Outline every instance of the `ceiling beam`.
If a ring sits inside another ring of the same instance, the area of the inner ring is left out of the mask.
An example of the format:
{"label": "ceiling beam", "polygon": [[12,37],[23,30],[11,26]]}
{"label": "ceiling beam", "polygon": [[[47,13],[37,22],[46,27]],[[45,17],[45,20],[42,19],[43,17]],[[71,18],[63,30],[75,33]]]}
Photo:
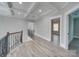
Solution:
{"label": "ceiling beam", "polygon": [[49,10],[49,11],[42,13],[41,16],[45,15],[51,12],[53,10]]}
{"label": "ceiling beam", "polygon": [[25,13],[25,17],[27,17],[33,8],[36,4],[36,2],[33,2],[31,6],[29,8],[26,14]]}

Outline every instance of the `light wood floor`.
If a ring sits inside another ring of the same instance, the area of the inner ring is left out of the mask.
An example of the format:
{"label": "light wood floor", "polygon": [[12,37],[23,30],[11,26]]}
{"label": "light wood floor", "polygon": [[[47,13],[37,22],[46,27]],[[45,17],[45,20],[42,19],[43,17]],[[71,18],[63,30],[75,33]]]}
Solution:
{"label": "light wood floor", "polygon": [[12,52],[8,54],[8,57],[72,57],[76,56],[74,53],[60,47],[54,46],[52,42],[49,42],[45,40],[38,37],[35,37],[34,39],[25,43],[24,43],[19,47],[18,47],[12,51]]}

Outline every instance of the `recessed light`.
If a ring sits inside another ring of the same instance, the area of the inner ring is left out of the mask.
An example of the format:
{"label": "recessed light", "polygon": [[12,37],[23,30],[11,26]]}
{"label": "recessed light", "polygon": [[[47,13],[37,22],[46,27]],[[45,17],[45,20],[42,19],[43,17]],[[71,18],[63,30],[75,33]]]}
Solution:
{"label": "recessed light", "polygon": [[21,13],[22,12],[18,12],[19,16]]}
{"label": "recessed light", "polygon": [[42,12],[41,8],[40,10],[39,8],[39,12]]}
{"label": "recessed light", "polygon": [[19,4],[22,4],[22,2],[19,2]]}

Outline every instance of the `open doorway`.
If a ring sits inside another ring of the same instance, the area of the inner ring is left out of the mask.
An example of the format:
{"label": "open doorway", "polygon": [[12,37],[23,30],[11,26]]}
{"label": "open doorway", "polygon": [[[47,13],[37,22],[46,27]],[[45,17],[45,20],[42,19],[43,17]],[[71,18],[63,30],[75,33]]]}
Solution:
{"label": "open doorway", "polygon": [[54,18],[56,19],[52,19],[51,22],[51,40],[55,45],[59,46],[60,44],[60,18]]}
{"label": "open doorway", "polygon": [[32,39],[34,39],[34,30],[35,32],[34,27],[34,23],[32,22],[28,22],[28,36]]}
{"label": "open doorway", "polygon": [[69,41],[68,39],[69,45],[69,50],[75,50],[78,56],[79,56],[79,10],[76,10],[76,11],[70,14],[69,17]]}

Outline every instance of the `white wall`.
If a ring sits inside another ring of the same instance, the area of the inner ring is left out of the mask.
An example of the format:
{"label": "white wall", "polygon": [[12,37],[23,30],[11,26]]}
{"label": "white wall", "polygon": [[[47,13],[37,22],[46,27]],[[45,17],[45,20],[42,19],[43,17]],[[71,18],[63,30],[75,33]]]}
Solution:
{"label": "white wall", "polygon": [[50,35],[51,31],[50,29],[51,27],[51,21],[48,20],[50,20],[48,16],[48,18],[46,17],[47,18],[42,18],[40,21],[36,22],[35,23],[35,29],[36,27],[35,32],[43,37],[45,37],[49,42],[51,39],[51,33]]}
{"label": "white wall", "polygon": [[23,30],[23,41],[27,40],[27,28],[28,24],[26,20],[14,18],[8,17],[0,16],[0,39],[5,36],[7,32],[15,32]]}
{"label": "white wall", "polygon": [[79,17],[78,19],[79,15],[78,14],[78,17],[75,17],[73,20],[74,22],[73,26],[74,24],[74,28],[73,37],[75,38],[79,38]]}
{"label": "white wall", "polygon": [[69,15],[69,37],[68,44],[73,40],[74,34],[74,27],[73,29],[74,25],[74,21],[73,17],[75,17],[71,15],[70,17]]}
{"label": "white wall", "polygon": [[[63,25],[64,23],[62,22],[64,22],[62,17],[64,16],[62,16],[58,14],[59,15],[56,14],[52,17],[47,17],[47,16],[43,18],[36,22],[35,23],[36,31],[35,32],[43,38],[49,41],[51,41],[51,20],[54,18],[59,17],[60,17],[60,38],[59,37],[57,38],[58,37],[54,36],[54,41],[55,43],[57,40],[56,39],[61,39],[59,40],[58,41],[60,41],[60,43],[59,45],[62,47],[64,47],[64,42],[65,42],[63,38],[64,38],[63,34],[64,36]],[[55,17],[55,16],[56,16],[57,17]],[[52,39],[53,39],[53,38],[52,37]],[[56,44],[57,44],[58,43],[56,43]]]}
{"label": "white wall", "polygon": [[[69,11],[71,10],[69,9],[73,9],[75,7],[77,7],[75,6],[79,3],[70,3],[72,4],[68,4],[70,5],[68,6],[64,9],[63,9],[55,14],[53,16],[53,12],[45,17],[43,17],[37,20],[39,21],[35,22],[35,25],[36,29],[35,29],[37,34],[43,38],[47,38],[45,39],[49,41],[51,40],[51,19],[49,18],[53,18],[55,16],[61,15],[62,17],[61,22],[60,26],[61,24],[61,27],[60,34],[61,32],[60,37],[60,46],[66,49],[68,49],[68,17],[65,13]],[[68,7],[68,8],[67,9],[67,7]]]}
{"label": "white wall", "polygon": [[1,6],[0,4],[0,15],[6,15],[4,16],[9,15],[10,17],[11,13],[11,12],[9,8],[7,3],[5,2],[0,2]]}
{"label": "white wall", "polygon": [[28,22],[28,29],[33,30],[34,30],[34,22]]}

